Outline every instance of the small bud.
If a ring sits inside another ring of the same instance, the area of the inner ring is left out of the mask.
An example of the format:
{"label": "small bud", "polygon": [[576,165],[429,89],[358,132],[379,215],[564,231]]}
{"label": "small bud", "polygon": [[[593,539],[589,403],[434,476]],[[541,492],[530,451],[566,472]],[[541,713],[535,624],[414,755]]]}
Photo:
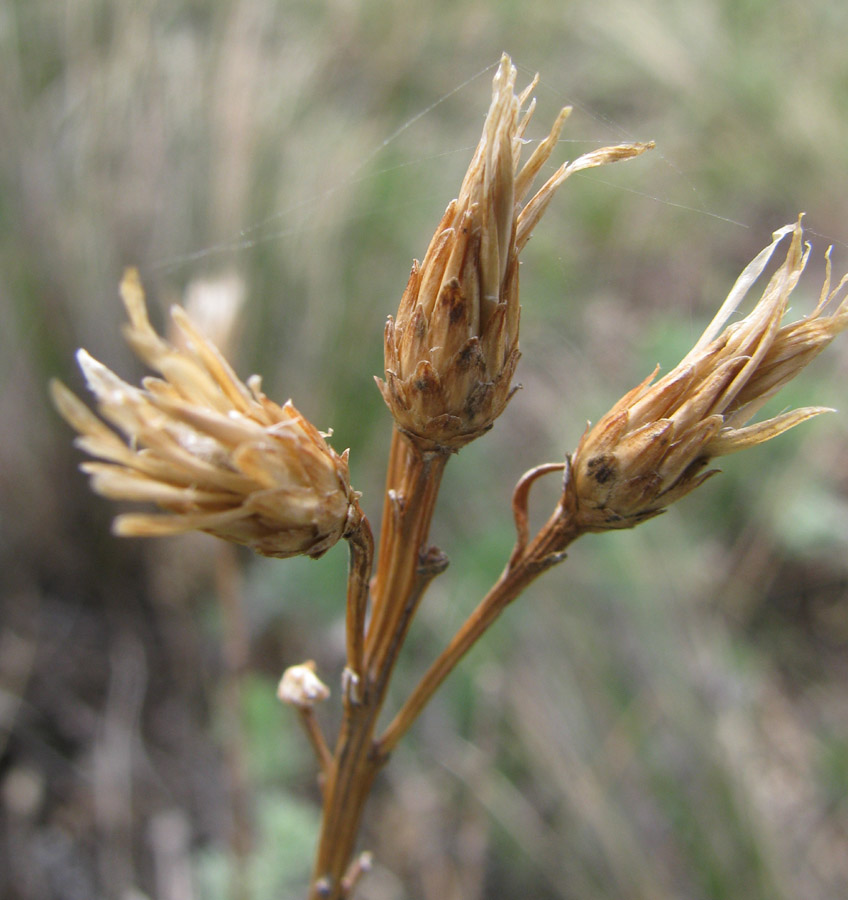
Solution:
{"label": "small bud", "polygon": [[281,702],[300,708],[312,708],[317,703],[326,700],[330,695],[329,689],[318,677],[315,672],[315,662],[310,660],[305,663],[289,667],[284,673],[278,685],[277,696]]}
{"label": "small bud", "polygon": [[[844,298],[828,316],[823,314],[848,281],[847,275],[834,290],[830,289],[831,269],[828,251],[826,278],[818,305],[808,317],[781,327],[788,300],[806,264],[811,248],[802,245],[801,221],[776,231],[773,241],[745,269],[708,329],[677,367],[653,385],[656,371],[619,401],[593,428],[587,429],[572,458],[565,492],[580,528],[591,531],[630,527],[661,512],[671,503],[693,490],[717,470],[704,471],[710,459],[767,441],[802,422],[829,410],[818,406],[795,409],[754,425],[745,425],[771,396],[803,369],[848,323],[848,298]],[[791,243],[785,260],[771,278],[758,304],[745,319],[725,325],[763,270],[779,242],[790,233]]]}
{"label": "small bud", "polygon": [[118,430],[108,427],[59,381],[50,385],[57,410],[80,435],[76,445],[103,462],[84,463],[81,468],[90,475],[94,491],[113,499],[152,502],[166,512],[162,514],[128,514],[117,517],[113,530],[122,536],[157,536],[200,530],[232,542],[247,545],[264,556],[287,557],[302,554],[318,557],[337,542],[357,515],[356,496],[349,483],[347,453],[338,456],[319,431],[288,402],[282,407],[265,397],[258,376],[243,384],[215,346],[201,335],[181,308],[172,308],[173,327],[182,335],[179,348],[159,337],[150,324],[137,272],[129,271],[122,282],[122,296],[130,318],[124,335],[138,356],[163,377],[144,379],[141,389],[129,385],[81,349],[77,358],[104,419]]}
{"label": "small bud", "polygon": [[562,109],[549,134],[519,169],[525,130],[533,113],[534,101],[523,116],[521,110],[537,80],[518,96],[514,92],[516,71],[505,54],[493,81],[493,97],[480,140],[456,200],[449,204],[422,263],[415,262],[396,317],[388,320],[385,333],[385,381],[376,380],[398,426],[424,449],[457,449],[489,429],[514,392],[512,381],[519,355],[519,255],[556,190],[573,172],[636,156],[650,145],[628,144],[596,150],[560,167],[528,202],[521,206],[535,179],[555,147],[570,109]]}

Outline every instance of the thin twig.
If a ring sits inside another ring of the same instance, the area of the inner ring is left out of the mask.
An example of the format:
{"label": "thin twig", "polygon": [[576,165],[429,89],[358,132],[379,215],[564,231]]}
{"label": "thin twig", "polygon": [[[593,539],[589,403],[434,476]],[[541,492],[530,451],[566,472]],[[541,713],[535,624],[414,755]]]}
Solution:
{"label": "thin twig", "polygon": [[510,561],[510,565],[521,556],[529,539],[529,518],[528,511],[529,491],[537,479],[554,471],[562,471],[566,466],[565,462],[545,464],[535,467],[524,474],[517,484],[513,493],[512,506],[517,535],[516,543]]}
{"label": "thin twig", "polygon": [[521,555],[513,552],[510,562],[496,583],[471,614],[448,645],[430,667],[377,742],[377,750],[381,756],[388,756],[422,711],[439,687],[463,657],[510,603],[519,596],[528,585],[553,565],[564,559],[564,549],[582,533],[575,528],[570,528],[561,503],[553,515]]}
{"label": "thin twig", "polygon": [[326,782],[327,776],[333,764],[333,757],[312,707],[306,706],[298,706],[297,709],[300,721],[314,750],[320,766],[322,790]]}
{"label": "thin twig", "polygon": [[350,866],[342,880],[342,889],[345,895],[349,895],[355,887],[363,875],[367,873],[371,870],[373,863],[373,856],[370,852],[366,851],[358,856]]}
{"label": "thin twig", "polygon": [[366,616],[369,593],[369,582],[373,563],[374,541],[369,522],[365,516],[360,515],[356,524],[347,536],[350,557],[347,590],[347,608],[346,631],[347,661],[346,675],[348,681],[345,692],[346,698],[352,698],[359,702],[363,688],[363,672]]}

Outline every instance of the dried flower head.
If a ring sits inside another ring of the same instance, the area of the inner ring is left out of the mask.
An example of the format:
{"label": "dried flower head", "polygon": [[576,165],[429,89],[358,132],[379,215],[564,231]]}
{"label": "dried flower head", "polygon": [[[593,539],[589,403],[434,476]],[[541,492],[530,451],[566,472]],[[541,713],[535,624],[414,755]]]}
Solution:
{"label": "dried flower head", "polygon": [[179,306],[171,310],[173,326],[181,333],[180,348],[160,338],[151,326],[137,272],[129,270],[120,289],[130,320],[124,335],[136,354],[163,378],[145,377],[141,389],[132,387],[81,349],[76,356],[104,419],[124,435],[108,427],[59,381],[51,384],[52,395],[59,412],[79,434],[76,445],[103,462],[86,462],[80,467],[91,476],[92,489],[109,498],[154,503],[166,512],[122,515],[115,520],[114,532],[126,536],[158,536],[198,530],[250,547],[265,556],[286,557],[302,554],[318,557],[340,539],[359,514],[355,494],[350,487],[347,456],[334,453],[320,432],[289,403],[279,406],[264,395],[257,375],[243,384],[214,345],[202,336]]}
{"label": "dried flower head", "polygon": [[[703,470],[710,459],[764,442],[827,409],[818,406],[796,409],[755,424],[745,425],[771,396],[803,369],[848,323],[848,298],[843,298],[829,314],[825,314],[848,280],[847,275],[832,292],[830,256],[828,251],[826,277],[818,305],[808,317],[781,327],[788,300],[806,265],[811,247],[803,245],[800,221],[776,231],[773,240],[744,270],[718,314],[690,352],[673,371],[652,385],[656,372],[622,398],[594,427],[586,431],[573,456],[565,492],[579,524],[585,530],[627,528],[655,515],[716,472]],[[792,238],[785,260],[771,278],[759,302],[746,318],[724,327],[766,265],[779,242],[790,233]]]}
{"label": "dried flower head", "polygon": [[278,685],[277,694],[278,699],[283,703],[301,708],[312,708],[317,703],[326,700],[330,695],[330,689],[320,680],[315,671],[315,663],[312,659],[302,664],[292,666],[286,669]]}
{"label": "dried flower head", "polygon": [[536,104],[534,100],[522,116],[521,110],[537,82],[536,78],[519,96],[514,93],[516,70],[504,54],[493,82],[493,97],[480,140],[458,195],[448,206],[421,264],[415,261],[396,317],[388,320],[385,333],[385,381],[376,380],[398,426],[427,448],[457,449],[490,428],[505,407],[512,392],[512,378],[519,356],[519,255],[558,187],[574,172],[636,156],[652,145],[628,144],[598,149],[560,167],[525,205],[521,206],[536,176],[553,151],[570,108],[562,109],[550,132],[520,169],[519,164],[526,129]]}

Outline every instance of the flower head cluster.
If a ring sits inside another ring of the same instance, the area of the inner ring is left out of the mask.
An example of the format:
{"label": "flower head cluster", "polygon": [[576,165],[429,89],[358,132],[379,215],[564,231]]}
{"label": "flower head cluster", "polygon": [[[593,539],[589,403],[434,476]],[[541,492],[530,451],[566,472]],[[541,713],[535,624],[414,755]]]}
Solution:
{"label": "flower head cluster", "polygon": [[100,461],[83,463],[95,491],[113,499],[152,502],[164,512],[120,515],[114,522],[115,533],[127,536],[157,536],[199,530],[247,546],[266,556],[287,557],[302,554],[317,557],[340,539],[359,512],[350,484],[346,454],[336,455],[319,431],[288,402],[281,407],[263,395],[258,375],[242,383],[216,347],[199,333],[181,307],[171,309],[173,324],[182,339],[178,348],[156,334],[149,321],[138,274],[131,269],[122,281],[121,292],[130,320],[124,335],[138,357],[163,377],[146,377],[140,389],[129,385],[81,349],[77,358],[103,417],[114,429],[105,424],[59,381],[50,385],[58,411],[79,434],[77,445]]}
{"label": "flower head cluster", "polygon": [[385,381],[376,380],[398,426],[424,447],[455,450],[487,430],[504,409],[513,390],[512,379],[519,356],[519,255],[558,187],[574,172],[636,156],[652,145],[626,144],[598,149],[561,166],[525,205],[524,201],[538,173],[551,155],[570,109],[562,109],[546,139],[540,142],[523,166],[519,166],[525,131],[534,110],[534,101],[522,116],[522,108],[536,84],[536,79],[519,95],[514,94],[516,71],[505,54],[494,79],[492,100],[481,137],[457,198],[449,204],[421,264],[415,261],[395,319],[388,319],[385,335]]}
{"label": "flower head cluster", "polygon": [[[595,426],[585,432],[572,458],[566,492],[581,528],[588,530],[627,528],[655,515],[716,472],[704,470],[710,459],[764,442],[827,409],[820,407],[799,408],[755,424],[747,424],[770,397],[804,368],[848,323],[848,297],[833,305],[848,280],[847,275],[832,292],[829,254],[826,278],[817,307],[806,318],[781,326],[788,300],[805,267],[811,249],[802,243],[801,222],[779,229],[772,242],[745,269],[710,326],[676,369],[652,385],[656,371],[622,398]],[[766,265],[779,242],[788,235],[792,235],[786,258],[771,278],[759,302],[747,317],[724,327]]]}

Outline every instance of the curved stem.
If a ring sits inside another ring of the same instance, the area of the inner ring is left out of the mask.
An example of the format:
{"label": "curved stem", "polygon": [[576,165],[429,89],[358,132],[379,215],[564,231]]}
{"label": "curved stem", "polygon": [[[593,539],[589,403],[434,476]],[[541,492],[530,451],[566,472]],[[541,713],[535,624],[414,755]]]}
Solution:
{"label": "curved stem", "polygon": [[525,473],[518,482],[513,493],[512,506],[517,536],[516,543],[510,558],[510,564],[522,555],[529,539],[529,518],[528,513],[529,493],[532,486],[540,477],[555,471],[562,471],[567,469],[567,462],[556,462],[537,466]]}

